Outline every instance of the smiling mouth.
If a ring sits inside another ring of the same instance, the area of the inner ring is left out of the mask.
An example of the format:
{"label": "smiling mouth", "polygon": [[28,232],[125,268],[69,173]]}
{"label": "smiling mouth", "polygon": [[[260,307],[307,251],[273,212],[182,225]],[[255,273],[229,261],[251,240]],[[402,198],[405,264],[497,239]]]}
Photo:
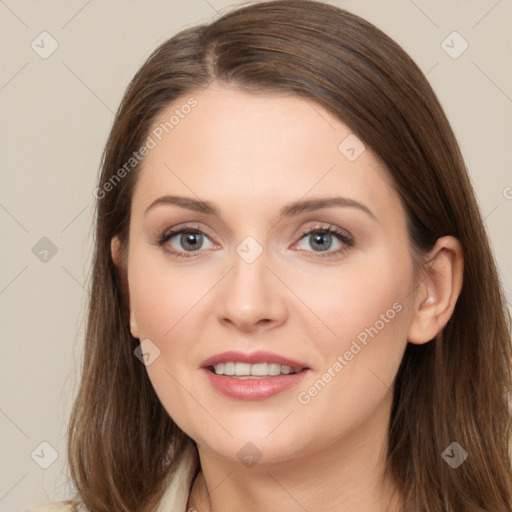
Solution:
{"label": "smiling mouth", "polygon": [[261,363],[253,364],[242,362],[226,362],[207,367],[209,371],[217,375],[222,375],[239,379],[252,379],[265,378],[297,374],[308,368],[302,367],[293,367],[286,365],[282,365],[278,363]]}

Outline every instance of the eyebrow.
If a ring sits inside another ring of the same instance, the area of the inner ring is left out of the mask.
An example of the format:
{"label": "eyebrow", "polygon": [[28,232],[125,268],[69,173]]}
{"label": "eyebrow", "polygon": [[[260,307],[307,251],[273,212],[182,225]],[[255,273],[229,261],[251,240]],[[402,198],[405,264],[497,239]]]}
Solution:
{"label": "eyebrow", "polygon": [[[321,198],[296,201],[284,206],[280,211],[279,218],[296,216],[303,213],[336,206],[341,207],[349,207],[356,208],[364,212],[374,220],[378,220],[371,210],[363,204],[353,199],[341,197],[332,197],[330,198]],[[212,203],[208,201],[198,200],[190,197],[167,195],[156,199],[147,208],[144,215],[154,208],[159,205],[172,205],[209,215],[213,215],[220,218],[220,210]]]}

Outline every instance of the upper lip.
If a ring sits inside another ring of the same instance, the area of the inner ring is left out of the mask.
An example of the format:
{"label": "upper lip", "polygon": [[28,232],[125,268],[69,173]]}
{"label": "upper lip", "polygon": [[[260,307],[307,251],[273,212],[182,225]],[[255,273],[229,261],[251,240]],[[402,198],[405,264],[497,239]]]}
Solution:
{"label": "upper lip", "polygon": [[226,352],[220,353],[208,358],[201,363],[201,367],[210,367],[221,363],[232,362],[242,362],[252,364],[265,363],[275,363],[289,366],[293,368],[308,368],[308,365],[302,362],[290,359],[281,355],[264,351],[259,351],[247,353],[236,351],[228,351]]}

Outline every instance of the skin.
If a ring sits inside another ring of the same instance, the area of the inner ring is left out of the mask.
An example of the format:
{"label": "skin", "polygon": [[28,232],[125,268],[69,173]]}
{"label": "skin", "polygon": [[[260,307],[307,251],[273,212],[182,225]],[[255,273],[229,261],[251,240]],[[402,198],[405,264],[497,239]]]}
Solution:
{"label": "skin", "polygon": [[[349,127],[309,100],[282,94],[254,95],[216,84],[169,105],[155,124],[164,121],[192,95],[199,103],[145,158],[133,195],[127,265],[132,334],[141,340],[150,339],[161,353],[146,369],[157,394],[171,418],[197,443],[202,468],[193,486],[188,506],[200,511],[299,511],[368,511],[398,510],[402,498],[391,478],[383,473],[394,380],[407,343],[427,343],[441,330],[451,315],[462,284],[462,251],[456,239],[444,236],[425,258],[431,260],[429,273],[415,271],[407,233],[405,212],[382,164],[368,148],[354,161],[349,161],[337,147],[351,132]],[[312,369],[300,385],[261,401],[242,401],[222,395],[211,386],[200,368],[206,358],[231,349],[246,352],[265,350],[304,362]],[[372,326],[397,302],[402,308],[307,405],[296,398],[318,380],[366,327]],[[367,206],[375,218],[356,207],[331,207],[279,219],[280,208],[293,201],[338,196],[349,198]],[[184,196],[213,202],[221,212],[217,217],[171,205],[159,205],[144,213],[154,200],[165,195]],[[179,234],[160,247],[157,240],[165,231],[185,224],[204,233],[199,251],[193,251]],[[313,234],[301,236],[301,231],[331,227],[341,228],[355,239],[352,247],[328,235],[324,239],[327,251],[319,250]],[[235,250],[246,236],[252,236],[264,252],[250,265]],[[253,467],[245,467],[236,454],[247,442],[254,443],[263,457]],[[117,265],[120,261],[119,240],[112,239],[112,256]],[[174,249],[192,257],[175,257],[164,249]]]}

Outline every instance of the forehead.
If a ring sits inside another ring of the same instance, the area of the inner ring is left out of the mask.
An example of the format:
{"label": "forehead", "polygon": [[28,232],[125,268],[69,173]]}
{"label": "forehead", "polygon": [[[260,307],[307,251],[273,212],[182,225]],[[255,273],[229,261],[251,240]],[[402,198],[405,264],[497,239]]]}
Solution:
{"label": "forehead", "polygon": [[146,206],[158,196],[167,193],[195,196],[228,205],[238,201],[245,208],[267,207],[293,201],[308,195],[321,196],[340,194],[372,205],[372,210],[383,211],[398,207],[398,198],[390,184],[387,172],[375,155],[358,140],[348,126],[311,100],[292,95],[267,93],[255,94],[213,85],[206,89],[183,96],[164,109],[155,121],[150,133],[154,146],[143,160],[133,199],[134,208]]}

